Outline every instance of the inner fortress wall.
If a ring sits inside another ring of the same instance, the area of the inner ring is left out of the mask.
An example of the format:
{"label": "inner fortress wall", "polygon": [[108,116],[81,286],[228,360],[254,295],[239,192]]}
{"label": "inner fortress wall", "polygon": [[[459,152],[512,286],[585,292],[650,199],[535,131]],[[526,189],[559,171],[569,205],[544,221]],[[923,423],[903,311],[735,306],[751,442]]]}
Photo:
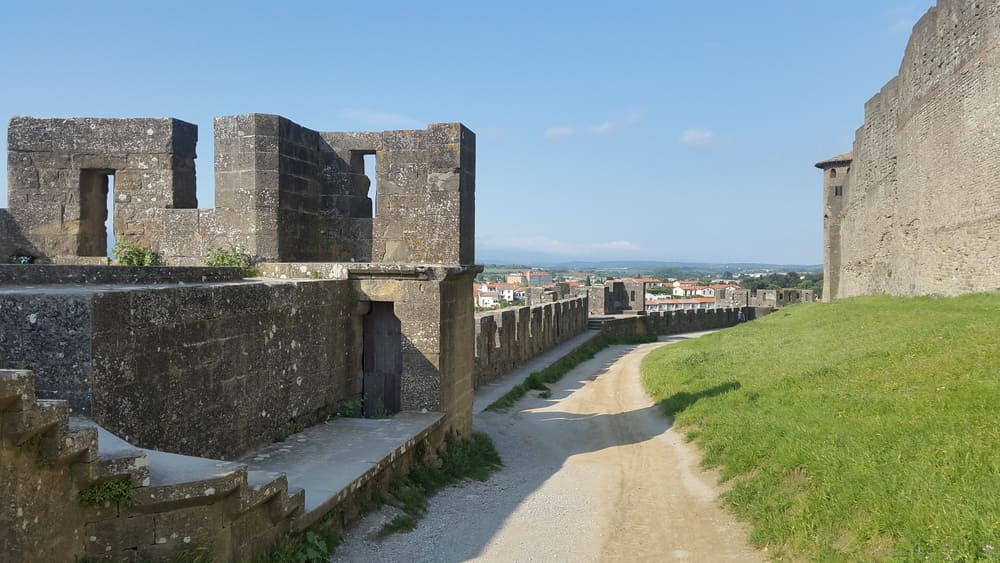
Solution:
{"label": "inner fortress wall", "polygon": [[827,295],[836,298],[867,294],[917,295],[922,294],[952,295],[1000,288],[1000,109],[1000,1],[940,0],[915,26],[897,76],[866,104],[864,125],[857,131],[848,181],[844,183],[842,210],[826,227],[839,232],[826,235],[840,247],[827,252],[828,269],[836,272],[837,281]]}
{"label": "inner fortress wall", "polygon": [[[277,115],[249,114],[215,118],[215,152],[216,208],[197,209],[195,173],[197,126],[172,118],[109,119],[12,117],[8,129],[10,210],[0,210],[0,257],[27,255],[41,262],[106,264],[108,236],[149,246],[166,265],[203,265],[210,249],[238,245],[261,261],[360,262],[470,265],[474,263],[475,134],[461,124],[430,124],[427,129],[372,132],[318,132]],[[375,157],[375,171],[365,171],[365,156]],[[370,188],[377,177],[377,194]]]}

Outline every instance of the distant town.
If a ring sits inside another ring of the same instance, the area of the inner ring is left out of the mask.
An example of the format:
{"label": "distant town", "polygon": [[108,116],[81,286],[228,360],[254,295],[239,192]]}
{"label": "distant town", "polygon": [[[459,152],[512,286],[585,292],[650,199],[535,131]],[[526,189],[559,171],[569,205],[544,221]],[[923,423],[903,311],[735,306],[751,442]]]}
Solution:
{"label": "distant town", "polygon": [[518,266],[489,265],[474,281],[473,295],[476,311],[483,312],[518,306],[546,303],[573,297],[590,295],[598,288],[610,286],[616,282],[626,284],[631,309],[649,312],[752,306],[775,306],[791,302],[818,300],[822,293],[823,279],[822,270],[794,271],[749,270],[740,272],[666,268],[652,271],[631,268],[549,269]]}

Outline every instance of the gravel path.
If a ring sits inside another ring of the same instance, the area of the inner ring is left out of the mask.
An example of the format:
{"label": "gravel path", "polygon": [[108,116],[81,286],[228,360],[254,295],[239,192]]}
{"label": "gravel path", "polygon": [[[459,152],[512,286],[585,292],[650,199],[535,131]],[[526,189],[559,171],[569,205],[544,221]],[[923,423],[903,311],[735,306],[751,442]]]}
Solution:
{"label": "gravel path", "polygon": [[644,392],[638,375],[641,358],[662,343],[637,346],[613,346],[581,365],[554,386],[551,399],[539,399],[534,392],[509,413],[477,413],[474,427],[492,436],[506,466],[485,483],[472,482],[445,490],[431,499],[428,513],[414,531],[378,541],[371,538],[394,513],[388,508],[369,515],[348,532],[331,560],[336,562],[581,561],[761,561],[764,556],[746,546],[746,531],[717,503],[716,475],[700,470],[697,451],[681,439]]}

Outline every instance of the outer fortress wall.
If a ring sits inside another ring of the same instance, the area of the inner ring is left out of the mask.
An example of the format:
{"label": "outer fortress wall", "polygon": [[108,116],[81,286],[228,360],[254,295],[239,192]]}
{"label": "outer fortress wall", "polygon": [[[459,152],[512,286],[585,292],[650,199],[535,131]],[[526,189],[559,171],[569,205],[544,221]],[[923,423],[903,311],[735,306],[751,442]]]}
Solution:
{"label": "outer fortress wall", "polygon": [[[664,313],[656,312],[638,316],[609,319],[602,322],[600,327],[603,334],[615,338],[624,338],[642,336],[662,336],[726,328],[738,325],[738,308],[728,308],[726,309],[708,309],[673,311]],[[744,307],[742,309],[747,319],[751,320],[769,313],[769,308]]]}
{"label": "outer fortress wall", "polygon": [[487,383],[551,348],[587,330],[588,305],[585,296],[537,306],[514,308],[476,316],[476,331],[475,386]]}
{"label": "outer fortress wall", "polygon": [[[839,225],[839,263],[829,264],[840,276],[832,298],[884,293],[899,295],[933,294],[950,295],[1000,288],[1000,113],[1000,3],[965,0],[940,0],[915,26],[897,76],[865,105],[865,123],[857,132]],[[837,228],[838,221],[830,221],[828,227]]]}

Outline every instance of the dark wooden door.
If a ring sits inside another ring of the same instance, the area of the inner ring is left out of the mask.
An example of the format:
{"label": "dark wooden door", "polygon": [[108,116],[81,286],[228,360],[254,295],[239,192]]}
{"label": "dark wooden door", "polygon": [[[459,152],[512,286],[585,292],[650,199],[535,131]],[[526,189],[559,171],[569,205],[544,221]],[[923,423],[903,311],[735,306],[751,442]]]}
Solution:
{"label": "dark wooden door", "polygon": [[394,315],[392,302],[372,302],[370,311],[364,318],[363,382],[364,416],[369,417],[380,416],[399,412],[401,407],[402,338],[400,320]]}

